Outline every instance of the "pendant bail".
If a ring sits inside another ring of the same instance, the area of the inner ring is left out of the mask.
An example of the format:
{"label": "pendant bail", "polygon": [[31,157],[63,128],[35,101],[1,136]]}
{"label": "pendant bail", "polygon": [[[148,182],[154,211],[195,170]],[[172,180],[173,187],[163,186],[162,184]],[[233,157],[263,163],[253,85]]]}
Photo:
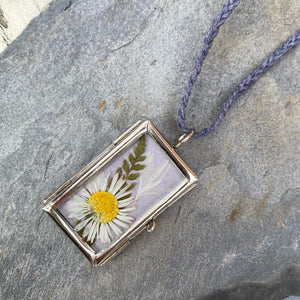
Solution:
{"label": "pendant bail", "polygon": [[186,133],[180,136],[176,141],[172,148],[175,149],[176,149],[180,146],[188,141],[193,135],[195,131],[194,130],[190,130],[192,131],[188,134],[186,134]]}

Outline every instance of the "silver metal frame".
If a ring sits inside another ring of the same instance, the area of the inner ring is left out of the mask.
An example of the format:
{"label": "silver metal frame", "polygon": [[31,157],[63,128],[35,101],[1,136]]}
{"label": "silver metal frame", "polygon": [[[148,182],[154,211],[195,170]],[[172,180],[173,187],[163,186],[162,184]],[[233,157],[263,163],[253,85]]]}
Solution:
{"label": "silver metal frame", "polygon": [[[154,230],[155,224],[154,219],[178,199],[195,186],[198,179],[196,175],[194,174],[162,136],[149,119],[144,121],[139,121],[130,128],[116,140],[104,151],[94,159],[81,170],[68,180],[44,201],[43,210],[49,213],[54,219],[66,232],[91,261],[95,265],[103,265],[125,248],[135,236],[145,229],[149,229],[149,223]],[[94,249],[89,246],[60,213],[57,209],[61,202],[72,193],[87,180],[112,160],[124,150],[131,146],[135,142],[144,134],[149,134],[155,140],[174,162],[181,171],[185,175],[186,179],[172,194],[164,198],[157,204],[144,214],[143,218],[139,222],[135,223],[122,235],[106,249],[97,254]]]}

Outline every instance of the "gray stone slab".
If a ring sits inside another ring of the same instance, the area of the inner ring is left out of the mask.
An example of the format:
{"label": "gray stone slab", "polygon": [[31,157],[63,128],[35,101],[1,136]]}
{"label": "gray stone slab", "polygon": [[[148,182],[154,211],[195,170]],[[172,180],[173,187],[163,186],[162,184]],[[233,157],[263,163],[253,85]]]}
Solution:
{"label": "gray stone slab", "polygon": [[[177,151],[200,177],[199,186],[169,209],[158,220],[154,234],[143,233],[119,256],[102,268],[92,268],[90,263],[50,217],[41,212],[42,199],[104,149],[114,139],[141,116],[151,118],[170,143],[180,134],[177,124],[178,103],[211,20],[220,9],[223,1],[168,1],[162,0],[112,1],[53,1],[49,9],[31,22],[22,35],[0,55],[1,127],[0,167],[1,215],[0,230],[1,298],[7,299],[197,299],[243,282],[266,282],[294,267],[300,263],[299,240],[300,217],[299,212],[300,184],[299,130],[300,96],[299,48],[293,50],[252,88],[239,99],[216,132],[205,138],[193,141]],[[225,98],[249,71],[300,27],[300,8],[297,0],[260,1],[244,0],[222,29],[203,68],[202,74],[195,88],[188,111],[189,124],[200,129],[212,121]],[[295,289],[295,276],[290,276],[289,285],[280,296],[298,295]],[[102,103],[106,103],[103,109],[98,110]]]}

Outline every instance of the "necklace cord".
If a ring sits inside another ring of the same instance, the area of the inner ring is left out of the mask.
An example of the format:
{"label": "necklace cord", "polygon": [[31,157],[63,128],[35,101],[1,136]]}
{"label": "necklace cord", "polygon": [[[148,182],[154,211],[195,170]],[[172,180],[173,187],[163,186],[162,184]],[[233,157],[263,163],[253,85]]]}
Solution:
{"label": "necklace cord", "polygon": [[[276,50],[250,73],[235,89],[229,97],[223,104],[221,109],[215,121],[208,127],[194,133],[192,138],[195,138],[205,136],[214,131],[218,126],[235,100],[244,92],[248,89],[268,70],[289,51],[298,44],[300,43],[300,29],[293,36],[288,39]],[[216,36],[217,36],[219,29],[230,15],[234,9],[240,2],[240,0],[228,0],[224,5],[222,9],[213,21],[211,26],[204,39],[202,48],[196,60],[194,69],[191,75],[180,102],[180,106],[178,112],[178,121],[180,129],[186,134],[190,134],[193,130],[185,125],[186,113],[186,109],[193,86],[201,70],[203,63],[206,58]]]}

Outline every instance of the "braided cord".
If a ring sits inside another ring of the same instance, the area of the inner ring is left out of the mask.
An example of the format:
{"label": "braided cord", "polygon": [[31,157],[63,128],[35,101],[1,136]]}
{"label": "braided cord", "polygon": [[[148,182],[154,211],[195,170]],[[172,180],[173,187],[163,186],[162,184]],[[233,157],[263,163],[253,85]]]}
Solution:
{"label": "braided cord", "polygon": [[[268,70],[281,58],[290,50],[298,44],[300,43],[300,30],[287,40],[243,80],[224,103],[215,121],[208,127],[200,131],[194,133],[192,137],[194,138],[206,136],[217,128],[229,109],[233,103],[242,93],[248,89]],[[220,27],[230,15],[234,9],[240,2],[240,0],[229,0],[224,5],[222,9],[213,21],[211,26],[203,41],[203,47],[196,60],[194,69],[190,77],[188,84],[185,89],[183,97],[181,99],[178,115],[179,126],[184,133],[188,134],[192,132],[192,129],[188,128],[185,123],[186,113],[186,109],[193,86],[200,72],[204,61],[213,43],[214,39],[217,35]]]}

